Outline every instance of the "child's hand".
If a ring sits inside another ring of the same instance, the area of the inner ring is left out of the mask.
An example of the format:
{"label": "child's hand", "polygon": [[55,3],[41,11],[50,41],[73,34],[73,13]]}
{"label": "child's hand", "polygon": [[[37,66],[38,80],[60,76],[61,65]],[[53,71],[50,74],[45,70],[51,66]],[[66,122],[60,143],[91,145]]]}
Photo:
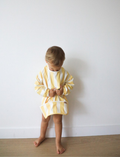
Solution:
{"label": "child's hand", "polygon": [[49,91],[49,95],[50,97],[54,97],[56,94],[56,90],[54,89],[50,89]]}
{"label": "child's hand", "polygon": [[60,85],[60,89],[56,89],[56,93],[59,97],[60,96],[63,94],[63,87],[61,86]]}

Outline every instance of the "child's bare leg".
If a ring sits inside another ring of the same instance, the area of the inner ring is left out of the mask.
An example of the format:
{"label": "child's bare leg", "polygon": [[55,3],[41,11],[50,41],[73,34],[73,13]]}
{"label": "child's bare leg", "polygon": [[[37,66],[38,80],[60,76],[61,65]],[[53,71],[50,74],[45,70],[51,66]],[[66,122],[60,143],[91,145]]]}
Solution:
{"label": "child's bare leg", "polygon": [[61,153],[65,152],[65,148],[63,148],[62,144],[61,146],[61,141],[62,127],[62,115],[53,115],[53,120],[55,124],[55,128],[56,138],[56,145],[58,155],[59,154],[63,154]]}
{"label": "child's bare leg", "polygon": [[50,116],[45,119],[43,115],[42,116],[41,128],[40,133],[40,137],[34,141],[34,144],[36,147],[40,145],[40,143],[44,141],[46,132],[47,130],[48,123],[50,119]]}

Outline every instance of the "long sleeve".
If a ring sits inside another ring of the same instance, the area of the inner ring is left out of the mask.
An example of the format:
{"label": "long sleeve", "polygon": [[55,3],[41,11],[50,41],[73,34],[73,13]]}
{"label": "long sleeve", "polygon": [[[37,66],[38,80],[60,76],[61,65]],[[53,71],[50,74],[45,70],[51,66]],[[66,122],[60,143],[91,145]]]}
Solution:
{"label": "long sleeve", "polygon": [[35,90],[38,94],[43,96],[44,97],[48,97],[49,95],[49,90],[46,86],[45,88],[43,81],[44,83],[43,78],[43,76],[41,70],[38,75],[36,77],[35,86]]}
{"label": "long sleeve", "polygon": [[72,74],[71,76],[67,71],[67,77],[66,75],[65,82],[63,88],[63,95],[67,96],[68,95],[69,95],[71,90],[72,90],[74,85],[73,80]]}

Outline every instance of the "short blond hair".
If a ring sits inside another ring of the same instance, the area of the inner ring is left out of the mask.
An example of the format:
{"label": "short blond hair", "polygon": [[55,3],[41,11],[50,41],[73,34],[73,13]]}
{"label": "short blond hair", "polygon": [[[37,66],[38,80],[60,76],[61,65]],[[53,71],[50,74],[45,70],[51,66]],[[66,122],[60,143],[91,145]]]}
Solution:
{"label": "short blond hair", "polygon": [[51,62],[52,63],[56,66],[61,66],[63,62],[65,59],[65,54],[62,48],[57,46],[53,46],[49,48],[48,49],[46,53],[45,58],[45,59],[47,62]]}

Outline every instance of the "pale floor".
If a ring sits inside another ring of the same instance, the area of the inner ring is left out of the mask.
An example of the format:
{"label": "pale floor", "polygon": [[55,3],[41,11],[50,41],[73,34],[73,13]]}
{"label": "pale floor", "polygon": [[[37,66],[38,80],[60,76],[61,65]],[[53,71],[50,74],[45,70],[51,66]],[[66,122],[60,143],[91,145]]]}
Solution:
{"label": "pale floor", "polygon": [[44,141],[40,146],[36,148],[33,144],[33,141],[36,139],[0,139],[0,156],[5,157],[11,156],[12,157],[16,157],[20,156],[25,157],[37,157],[35,156],[44,157],[54,157],[58,156],[67,157],[74,157],[78,156],[79,157],[85,156],[103,157],[101,156],[108,157],[106,156],[116,157],[120,157],[120,135],[113,135],[111,136],[101,136],[81,137],[72,137],[62,138],[62,143],[65,148],[66,148],[66,152],[65,153],[61,155],[57,155],[55,147],[55,139],[53,138],[49,138]]}

